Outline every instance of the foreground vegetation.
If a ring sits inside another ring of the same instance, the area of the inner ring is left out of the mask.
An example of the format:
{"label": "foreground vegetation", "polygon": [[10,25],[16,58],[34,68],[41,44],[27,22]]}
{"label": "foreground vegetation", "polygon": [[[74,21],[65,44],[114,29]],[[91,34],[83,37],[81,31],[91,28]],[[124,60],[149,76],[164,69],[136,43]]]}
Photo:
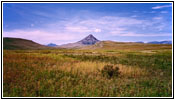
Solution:
{"label": "foreground vegetation", "polygon": [[[50,96],[55,97],[120,97],[172,97],[172,53],[171,49],[141,50],[137,51],[123,50],[77,50],[57,49],[59,50],[3,50],[3,96],[6,97],[32,97],[38,97],[42,96],[46,97]],[[105,68],[103,67],[108,66]]]}

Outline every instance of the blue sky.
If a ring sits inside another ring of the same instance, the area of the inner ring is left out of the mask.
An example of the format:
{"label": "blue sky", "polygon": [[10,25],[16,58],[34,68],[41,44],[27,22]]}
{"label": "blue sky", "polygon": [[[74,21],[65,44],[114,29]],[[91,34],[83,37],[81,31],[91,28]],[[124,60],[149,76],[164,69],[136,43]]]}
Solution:
{"label": "blue sky", "polygon": [[15,37],[27,39],[32,40],[41,44],[46,44],[51,43],[62,44],[74,42],[78,41],[83,38],[90,34],[92,34],[100,40],[109,40],[127,42],[142,41],[146,42],[153,41],[172,40],[172,3],[3,3],[3,37]]}

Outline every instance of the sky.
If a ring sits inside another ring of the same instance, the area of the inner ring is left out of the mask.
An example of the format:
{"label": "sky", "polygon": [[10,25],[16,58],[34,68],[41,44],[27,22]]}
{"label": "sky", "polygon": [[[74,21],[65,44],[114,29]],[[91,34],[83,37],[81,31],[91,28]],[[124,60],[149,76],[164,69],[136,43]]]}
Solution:
{"label": "sky", "polygon": [[3,37],[11,37],[22,38],[32,40],[36,42],[41,44],[45,44],[54,43],[59,45],[68,43],[77,42],[85,37],[90,34],[94,35],[97,39],[102,40],[107,40],[125,42],[134,42],[141,41],[146,42],[153,41],[172,40],[172,3],[3,3]]}

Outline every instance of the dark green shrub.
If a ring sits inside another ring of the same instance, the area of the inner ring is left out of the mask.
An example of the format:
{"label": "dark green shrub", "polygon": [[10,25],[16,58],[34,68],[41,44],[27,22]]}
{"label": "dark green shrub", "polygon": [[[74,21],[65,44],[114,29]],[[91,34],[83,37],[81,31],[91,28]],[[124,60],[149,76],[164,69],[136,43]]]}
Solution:
{"label": "dark green shrub", "polygon": [[114,77],[118,77],[120,73],[119,71],[119,67],[116,66],[115,68],[113,65],[105,65],[103,69],[102,68],[101,72],[104,77],[110,78]]}

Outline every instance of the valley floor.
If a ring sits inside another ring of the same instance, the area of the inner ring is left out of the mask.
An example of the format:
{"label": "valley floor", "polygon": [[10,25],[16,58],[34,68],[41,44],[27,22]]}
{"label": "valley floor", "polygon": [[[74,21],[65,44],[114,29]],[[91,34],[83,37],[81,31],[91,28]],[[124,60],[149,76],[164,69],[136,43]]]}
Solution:
{"label": "valley floor", "polygon": [[[3,96],[6,97],[172,97],[172,49],[148,50],[136,50],[132,51],[118,50],[84,50],[59,49],[55,50],[3,50]],[[117,76],[112,77],[108,77],[104,76],[102,71],[106,65],[110,65],[119,68],[119,72]]]}

